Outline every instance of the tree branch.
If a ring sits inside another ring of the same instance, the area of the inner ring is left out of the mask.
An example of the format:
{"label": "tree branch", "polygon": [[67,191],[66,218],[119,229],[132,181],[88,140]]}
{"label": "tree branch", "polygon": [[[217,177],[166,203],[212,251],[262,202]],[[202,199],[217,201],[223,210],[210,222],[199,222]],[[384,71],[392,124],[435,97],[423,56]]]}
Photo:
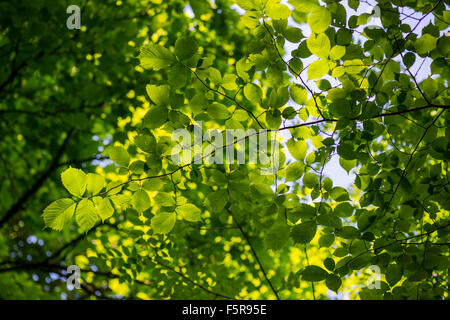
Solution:
{"label": "tree branch", "polygon": [[[181,272],[175,270],[175,269],[156,258],[155,258],[154,259],[155,263],[172,272],[175,273],[186,281],[208,293],[215,295],[216,297],[220,297],[231,300],[236,300],[236,299],[230,296],[220,293],[215,292],[208,288],[194,281]],[[156,257],[156,250],[155,252],[155,257]]]}
{"label": "tree branch", "polygon": [[249,239],[247,234],[244,231],[242,227],[237,220],[230,209],[228,207],[227,210],[233,219],[233,220],[245,239],[249,246],[250,246],[252,253],[256,260],[262,272],[272,291],[275,295],[278,301],[280,299],[278,295],[278,294],[273,285],[268,277],[266,272],[254,248]]}
{"label": "tree branch", "polygon": [[58,166],[58,163],[63,154],[68,143],[74,131],[73,127],[68,133],[66,137],[54,157],[52,162],[46,171],[42,173],[39,177],[27,191],[12,205],[6,213],[0,220],[0,228],[12,218],[23,206],[28,199],[37,192],[42,185]]}

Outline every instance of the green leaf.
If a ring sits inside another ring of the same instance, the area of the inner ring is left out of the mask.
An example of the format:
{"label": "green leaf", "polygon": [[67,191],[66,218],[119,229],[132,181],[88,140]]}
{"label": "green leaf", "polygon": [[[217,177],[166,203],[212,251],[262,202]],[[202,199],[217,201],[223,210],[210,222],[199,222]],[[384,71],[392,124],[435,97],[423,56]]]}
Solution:
{"label": "green leaf", "polygon": [[130,161],[130,157],[128,153],[123,147],[119,146],[111,146],[106,150],[106,154],[110,157],[109,158],[120,166],[124,167],[128,167],[129,161]]}
{"label": "green leaf", "polygon": [[316,156],[314,152],[312,152],[307,155],[305,160],[307,165],[310,165],[314,163],[316,159]]}
{"label": "green leaf", "polygon": [[150,153],[154,151],[156,143],[156,140],[154,136],[148,135],[139,135],[134,138],[134,142],[137,147],[143,151],[147,153]]}
{"label": "green leaf", "polygon": [[76,203],[71,199],[67,198],[63,198],[55,201],[46,207],[43,213],[43,218],[46,226],[52,229],[57,231],[61,231],[64,227],[68,225],[72,217],[75,210]]}
{"label": "green leaf", "polygon": [[357,11],[360,3],[360,1],[356,0],[349,0],[348,3],[349,7],[356,11]]}
{"label": "green leaf", "polygon": [[424,54],[436,48],[437,38],[427,33],[421,37],[416,40],[415,41],[414,46],[418,54]]}
{"label": "green leaf", "polygon": [[307,40],[300,42],[298,49],[293,52],[294,55],[301,58],[307,58],[311,56],[312,54],[308,48],[307,44]]}
{"label": "green leaf", "polygon": [[402,271],[400,267],[396,264],[392,264],[388,266],[386,272],[386,279],[389,285],[392,287],[400,281],[402,277]]}
{"label": "green leaf", "polygon": [[286,181],[296,181],[299,179],[300,179],[304,172],[305,168],[304,164],[302,162],[298,161],[291,163],[286,169]]}
{"label": "green leaf", "polygon": [[114,208],[113,208],[109,199],[107,198],[97,197],[92,198],[97,213],[100,217],[102,221],[103,222],[112,216],[114,212]]}
{"label": "green leaf", "polygon": [[227,119],[231,117],[231,114],[226,106],[222,104],[215,102],[209,106],[207,110],[208,115],[209,115],[214,119]]}
{"label": "green leaf", "polygon": [[329,271],[333,271],[335,267],[335,263],[333,259],[329,257],[325,259],[323,263],[324,263],[324,265]]}
{"label": "green leaf", "polygon": [[247,99],[252,102],[257,104],[258,103],[260,102],[262,95],[262,91],[260,87],[259,86],[252,83],[251,83],[244,85],[244,94]]}
{"label": "green leaf", "polygon": [[342,238],[352,240],[350,239],[355,239],[359,237],[360,233],[355,227],[351,226],[345,226],[338,230],[336,231],[336,235]]}
{"label": "green leaf", "polygon": [[167,85],[163,85],[159,86],[155,85],[150,85],[150,84],[146,86],[146,91],[148,95],[153,102],[154,103],[159,106],[166,106],[169,104],[170,92],[170,87]]}
{"label": "green leaf", "polygon": [[336,275],[332,274],[328,274],[326,278],[326,286],[331,290],[337,293],[342,284],[341,278]]}
{"label": "green leaf", "polygon": [[222,211],[225,207],[226,204],[228,200],[228,193],[224,190],[220,190],[210,193],[206,199],[209,204],[209,206],[212,210],[213,212],[218,213]]}
{"label": "green leaf", "polygon": [[235,90],[238,88],[236,84],[237,77],[233,74],[225,74],[222,80],[221,86],[226,89],[229,90]]}
{"label": "green leaf", "polygon": [[346,29],[339,29],[336,35],[336,41],[338,45],[342,45],[344,46],[349,45],[352,41],[352,33],[350,30]]}
{"label": "green leaf", "polygon": [[71,194],[77,197],[82,197],[85,192],[87,184],[87,179],[86,175],[82,170],[70,167],[64,171],[61,175],[61,179],[64,186]]}
{"label": "green leaf", "polygon": [[184,87],[186,83],[191,75],[191,73],[188,68],[181,63],[179,62],[170,68],[170,72],[168,74],[168,84],[177,89]]}
{"label": "green leaf", "polygon": [[303,178],[303,182],[306,187],[310,188],[314,188],[319,182],[318,183],[318,178],[316,174],[310,172],[306,172]]}
{"label": "green leaf", "polygon": [[327,30],[329,25],[331,24],[331,14],[327,8],[320,6],[316,6],[308,17],[307,22],[313,32],[317,33],[321,33]]}
{"label": "green leaf", "polygon": [[218,69],[211,67],[209,69],[209,79],[215,84],[220,84],[222,81],[222,77],[221,73]]}
{"label": "green leaf", "polygon": [[348,202],[344,202],[339,204],[334,208],[334,214],[340,217],[349,217],[351,216],[354,209]]}
{"label": "green leaf", "polygon": [[272,91],[269,102],[270,106],[274,107],[275,108],[279,108],[285,105],[289,100],[289,92],[287,87],[282,86],[277,89],[276,94],[275,91]]}
{"label": "green leaf", "polygon": [[282,113],[282,117],[285,119],[290,120],[294,119],[297,114],[297,111],[292,107],[287,107],[283,109]]}
{"label": "green leaf", "polygon": [[160,127],[167,121],[168,113],[167,108],[165,107],[160,106],[156,106],[154,107],[153,107],[147,112],[142,121],[144,126],[150,129],[155,129]]}
{"label": "green leaf", "polygon": [[76,208],[76,212],[75,214],[76,220],[78,224],[83,230],[87,232],[88,231],[94,227],[99,218],[96,212],[94,205],[92,201],[88,199],[82,199],[78,204]]}
{"label": "green leaf", "polygon": [[269,185],[261,183],[257,183],[250,186],[253,193],[257,196],[260,201],[266,199],[272,200],[274,195],[274,193],[272,189]]}
{"label": "green leaf", "polygon": [[157,234],[166,234],[170,232],[173,228],[175,224],[176,220],[176,213],[174,212],[162,212],[160,213],[159,213],[151,219],[151,227],[154,233]]}
{"label": "green leaf", "polygon": [[130,207],[131,197],[130,195],[120,194],[115,194],[117,195],[112,195],[108,197],[113,203],[115,206],[124,209],[128,209],[126,208]]}
{"label": "green leaf", "polygon": [[175,205],[175,200],[173,196],[171,194],[163,192],[159,192],[155,197],[154,199],[155,203],[156,203],[161,206],[168,207]]}
{"label": "green leaf", "polygon": [[242,9],[247,10],[255,10],[262,9],[261,4],[262,6],[262,2],[258,0],[236,0],[236,2]]}
{"label": "green leaf", "polygon": [[302,272],[302,279],[306,281],[316,282],[324,280],[328,276],[328,272],[321,268],[317,266],[313,265],[309,266],[307,266]]}
{"label": "green leaf", "polygon": [[311,242],[315,235],[317,230],[317,225],[312,221],[308,221],[297,225],[293,226],[291,232],[291,236],[296,243],[306,244]]}
{"label": "green leaf", "polygon": [[144,169],[145,163],[146,162],[139,160],[132,162],[129,167],[131,172],[134,174],[140,174],[144,173]]}
{"label": "green leaf", "polygon": [[133,194],[132,198],[132,202],[134,207],[138,212],[142,212],[148,209],[148,207],[149,209],[151,204],[150,199],[146,191],[141,189],[139,189]]}
{"label": "green leaf", "polygon": [[197,44],[193,37],[182,37],[177,39],[175,43],[175,53],[177,57],[181,60],[183,60],[191,58],[197,51]]}
{"label": "green leaf", "polygon": [[414,64],[415,60],[415,54],[411,52],[407,52],[403,57],[403,62],[406,67],[409,68]]}
{"label": "green leaf", "polygon": [[348,100],[344,99],[336,99],[330,106],[330,110],[334,116],[342,118],[343,117],[349,118],[350,116],[351,108],[350,103]]}
{"label": "green leaf", "polygon": [[89,192],[93,195],[97,194],[102,190],[105,185],[105,179],[102,175],[94,173],[88,173],[86,176],[87,186],[86,188],[88,192]]}
{"label": "green leaf", "polygon": [[112,181],[107,185],[106,189],[108,197],[109,196],[114,195],[120,192],[122,188],[122,183],[119,181]]}
{"label": "green leaf", "polygon": [[307,146],[305,141],[303,140],[295,141],[294,139],[290,139],[286,144],[288,148],[290,154],[297,160],[303,161],[306,155],[307,150]]}
{"label": "green leaf", "polygon": [[357,160],[347,160],[341,157],[339,158],[339,162],[342,168],[345,169],[348,174],[349,174],[351,169],[355,168],[357,164]]}
{"label": "green leaf", "polygon": [[322,184],[323,188],[327,191],[331,191],[333,186],[333,182],[330,178],[326,177],[325,177],[322,182]]}
{"label": "green leaf", "polygon": [[326,234],[328,235],[322,235],[319,239],[319,246],[322,247],[330,247],[333,243],[335,239],[334,235],[330,234]]}
{"label": "green leaf", "polygon": [[275,64],[271,64],[267,70],[266,75],[266,76],[269,81],[270,85],[274,87],[278,87],[282,81],[283,79],[283,74],[281,69]]}
{"label": "green leaf", "polygon": [[285,224],[277,223],[270,228],[266,234],[264,239],[265,243],[269,249],[276,250],[280,250],[286,244],[289,239],[289,232],[290,228],[286,225]]}
{"label": "green leaf", "polygon": [[334,102],[340,99],[342,99],[346,97],[347,95],[347,91],[341,88],[333,88],[328,91],[328,94],[327,99]]}
{"label": "green leaf", "polygon": [[356,159],[355,153],[353,148],[354,148],[353,144],[351,142],[347,141],[341,143],[340,144],[337,148],[337,150],[340,156],[347,160],[351,160]]}
{"label": "green leaf", "polygon": [[289,67],[295,74],[299,74],[301,73],[303,68],[303,64],[301,60],[297,58],[292,58],[289,62]]}
{"label": "green leaf", "polygon": [[333,187],[331,194],[332,199],[339,202],[349,200],[349,196],[347,190],[341,187]]}
{"label": "green leaf", "polygon": [[140,53],[139,58],[141,66],[145,69],[152,69],[156,71],[165,68],[169,67],[176,62],[175,56],[167,49],[161,46],[156,44],[151,43],[142,47]]}
{"label": "green leaf", "polygon": [[301,29],[293,27],[287,27],[286,29],[282,31],[283,36],[290,42],[295,43],[297,43],[304,37]]}
{"label": "green leaf", "polygon": [[306,89],[296,84],[294,84],[289,87],[289,92],[291,97],[297,104],[301,105],[305,105],[308,99]]}
{"label": "green leaf", "polygon": [[248,70],[252,67],[252,63],[248,62],[245,57],[241,59],[236,63],[236,71],[239,77],[243,79],[245,82],[249,82],[250,80]]}
{"label": "green leaf", "polygon": [[[270,129],[276,129],[280,127],[282,121],[281,116],[282,115],[278,111],[270,112],[266,112],[265,117],[265,119]],[[277,114],[278,112],[278,116]]]}
{"label": "green leaf", "polygon": [[176,212],[182,216],[184,220],[191,222],[195,222],[200,220],[200,216],[201,210],[196,206],[193,204],[189,203],[183,205],[176,208]]}
{"label": "green leaf", "polygon": [[427,77],[421,84],[422,88],[423,86],[423,91],[426,96],[430,97],[434,97],[438,91],[438,89],[439,89],[437,80],[434,79],[430,77]]}

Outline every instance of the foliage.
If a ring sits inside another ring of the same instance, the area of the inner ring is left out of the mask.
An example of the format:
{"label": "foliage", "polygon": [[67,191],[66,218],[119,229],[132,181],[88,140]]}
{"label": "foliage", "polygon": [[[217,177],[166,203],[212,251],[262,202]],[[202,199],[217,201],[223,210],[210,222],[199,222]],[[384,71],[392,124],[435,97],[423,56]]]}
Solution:
{"label": "foliage", "polygon": [[[358,10],[362,2],[313,1],[239,0],[235,3],[226,0],[88,1],[82,3],[82,30],[68,31],[60,19],[63,5],[41,1],[0,2],[0,83],[1,173],[0,298],[60,298],[62,293],[70,298],[275,299],[327,299],[335,292],[362,299],[447,299],[448,295],[450,205],[448,167],[450,131],[448,110],[449,50],[447,1],[379,1],[382,27],[372,28],[368,14]],[[196,163],[195,158],[180,166],[169,157],[176,144],[170,138],[175,129],[197,130],[198,120],[205,129],[267,129],[282,140],[279,172],[263,176],[264,165]],[[324,173],[333,158],[355,179],[346,189]],[[76,264],[82,268],[82,290],[69,292],[65,286],[65,267]],[[376,265],[383,273],[378,289],[368,289],[369,267]]]}

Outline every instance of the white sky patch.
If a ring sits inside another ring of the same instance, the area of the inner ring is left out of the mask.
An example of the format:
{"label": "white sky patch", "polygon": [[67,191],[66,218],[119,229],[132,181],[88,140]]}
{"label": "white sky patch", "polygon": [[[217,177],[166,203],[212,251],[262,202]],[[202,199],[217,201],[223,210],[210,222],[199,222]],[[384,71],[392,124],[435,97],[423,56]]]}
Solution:
{"label": "white sky patch", "polygon": [[183,10],[183,11],[186,15],[188,17],[191,19],[193,19],[195,16],[193,11],[190,5],[186,5]]}

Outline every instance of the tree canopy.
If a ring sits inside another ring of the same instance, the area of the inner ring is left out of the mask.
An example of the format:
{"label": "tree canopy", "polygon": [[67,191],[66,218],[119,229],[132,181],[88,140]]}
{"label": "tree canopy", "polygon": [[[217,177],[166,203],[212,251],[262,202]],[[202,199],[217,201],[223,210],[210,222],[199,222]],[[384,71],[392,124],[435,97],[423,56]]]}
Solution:
{"label": "tree canopy", "polygon": [[[450,226],[449,167],[450,150],[449,79],[449,1],[435,0],[358,1],[272,0],[186,0],[72,1],[81,8],[81,29],[68,30],[65,1],[0,1],[0,299],[335,299],[448,299]],[[250,161],[251,155],[244,154],[243,162],[207,161],[225,156],[225,149],[251,148],[255,138],[268,137],[267,145],[257,152],[271,164]],[[181,162],[174,161],[173,153],[189,149],[197,131],[217,133],[214,140],[206,135]],[[79,266],[81,289],[67,289],[68,266]],[[181,130],[191,134],[187,147],[172,137]],[[226,141],[226,130],[245,133]]]}

